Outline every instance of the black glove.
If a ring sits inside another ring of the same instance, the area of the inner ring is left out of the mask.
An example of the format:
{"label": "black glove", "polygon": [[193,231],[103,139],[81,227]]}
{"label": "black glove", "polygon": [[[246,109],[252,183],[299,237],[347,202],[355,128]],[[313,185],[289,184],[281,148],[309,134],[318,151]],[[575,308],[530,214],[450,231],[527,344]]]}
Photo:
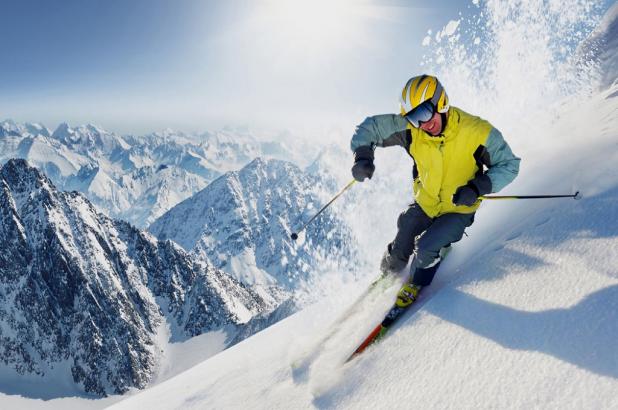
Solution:
{"label": "black glove", "polygon": [[373,174],[375,170],[375,167],[372,160],[359,160],[355,162],[352,168],[352,174],[355,179],[360,182],[364,181],[366,177],[367,178],[371,179]]}
{"label": "black glove", "polygon": [[371,179],[375,170],[375,167],[373,163],[374,155],[372,147],[363,146],[358,148],[355,152],[355,162],[352,168],[352,174],[355,180],[362,182],[367,178]]}
{"label": "black glove", "polygon": [[490,178],[485,174],[481,174],[471,180],[464,186],[458,188],[453,196],[452,200],[453,204],[457,205],[472,206],[477,200],[479,196],[490,193],[492,189],[492,184]]}
{"label": "black glove", "polygon": [[454,205],[472,206],[477,200],[479,196],[478,190],[477,192],[474,187],[470,185],[466,185],[458,188],[453,196],[452,201]]}

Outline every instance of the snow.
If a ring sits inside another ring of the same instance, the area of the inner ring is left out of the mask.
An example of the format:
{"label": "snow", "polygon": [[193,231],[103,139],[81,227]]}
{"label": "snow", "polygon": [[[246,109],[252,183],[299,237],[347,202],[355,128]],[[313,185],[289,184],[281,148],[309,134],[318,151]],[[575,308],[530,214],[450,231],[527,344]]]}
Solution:
{"label": "snow", "polygon": [[[601,91],[567,87],[565,94],[556,87],[565,71],[549,69],[557,61],[545,54],[553,52],[544,47],[529,53],[516,41],[515,50],[498,52],[488,87],[457,80],[471,78],[471,66],[455,64],[441,72],[448,81],[451,101],[474,101],[479,112],[495,120],[518,155],[523,158],[520,176],[503,194],[583,193],[582,200],[485,201],[465,239],[456,244],[432,285],[423,291],[421,298],[391,331],[388,337],[348,364],[342,363],[392,303],[396,284],[374,297],[364,300],[343,324],[334,322],[372,279],[368,276],[355,283],[331,281],[330,296],[219,354],[223,334],[208,333],[169,348],[156,385],[144,391],[94,402],[79,399],[29,400],[0,393],[2,407],[56,408],[76,405],[131,409],[250,408],[254,409],[355,408],[618,408],[618,355],[615,348],[618,337],[618,215],[618,85],[604,81]],[[360,248],[377,261],[394,230],[394,220],[410,196],[405,158],[393,152],[376,153],[377,172],[371,183],[358,184],[343,207],[355,217]],[[518,28],[506,25],[497,41],[505,48]],[[610,49],[602,55],[609,72],[617,65]],[[489,15],[503,22],[495,1],[489,2]],[[449,23],[440,34],[454,35],[460,23]],[[525,72],[531,60],[538,66],[532,79]],[[489,98],[469,98],[472,90]],[[318,292],[328,287],[327,281],[318,283]],[[566,36],[561,28],[552,34],[560,38]],[[406,170],[393,178],[390,169]],[[446,60],[449,50],[435,55]],[[528,98],[537,89],[539,100]],[[519,89],[521,79],[531,80]],[[511,99],[495,93],[511,93]],[[612,27],[606,20],[601,28]]]}
{"label": "snow", "polygon": [[445,27],[443,31],[443,37],[444,35],[448,36],[452,36],[454,34],[458,27],[460,22],[459,20],[450,20]]}
{"label": "snow", "polygon": [[[259,408],[259,403],[264,403],[265,408],[304,408],[310,397],[308,392],[296,386],[290,376],[291,367],[273,370],[272,361],[280,362],[288,360],[289,348],[296,337],[287,324],[291,322],[301,336],[307,324],[311,323],[313,309],[308,309],[295,316],[292,321],[286,319],[260,333],[258,337],[251,338],[250,349],[246,349],[247,343],[243,342],[208,360],[209,366],[202,364],[192,369],[191,374],[186,372],[158,386],[178,387],[178,394],[170,396],[166,395],[167,390],[156,392],[145,402],[138,396],[132,399],[139,399],[139,405],[158,407],[156,401],[160,399],[159,404],[167,408],[203,408],[207,402],[206,408],[238,408],[244,402],[252,408]],[[130,399],[120,403],[122,408],[134,408],[136,402],[131,404]],[[200,380],[200,384],[208,385],[212,387],[205,390],[195,384],[192,380]],[[241,393],[242,398],[235,396],[234,392]]]}
{"label": "snow", "polygon": [[[460,20],[450,20],[443,28],[435,33],[435,42],[440,43],[443,39],[447,39],[451,38],[456,39],[454,36],[460,24]],[[427,46],[431,43],[431,39],[429,35],[423,39],[422,44],[423,46]]]}
{"label": "snow", "polygon": [[272,285],[276,283],[275,279],[270,275],[256,266],[255,254],[247,250],[243,250],[242,253],[229,258],[230,271],[234,272],[238,272],[242,273],[237,278],[244,283],[251,284]]}
{"label": "snow", "polygon": [[593,44],[592,52],[608,68],[605,72],[601,74],[601,80],[600,82],[602,87],[607,87],[614,83],[618,77],[618,69],[615,63],[618,58],[618,3],[615,3],[607,12],[595,31],[587,41]]}
{"label": "snow", "polygon": [[80,164],[80,159],[75,160],[76,155],[71,155],[61,148],[52,146],[46,138],[35,138],[31,143],[28,150],[27,155],[30,160],[36,162],[43,164],[48,163],[52,163],[58,168],[61,175],[66,176],[76,172],[79,168]]}
{"label": "snow", "polygon": [[[91,399],[72,397],[51,400],[47,400],[26,398],[19,395],[4,394],[0,392],[0,402],[4,409],[35,410],[92,410],[103,409],[123,399],[123,396],[114,396],[103,399]],[[26,391],[23,396],[32,397],[30,393]]]}
{"label": "snow", "polygon": [[214,331],[197,336],[183,342],[173,343],[168,343],[169,337],[169,332],[162,332],[160,345],[166,347],[164,355],[164,359],[160,365],[159,374],[152,384],[157,384],[169,379],[178,374],[192,367],[197,363],[201,362],[220,352],[225,348],[227,335],[225,331]]}

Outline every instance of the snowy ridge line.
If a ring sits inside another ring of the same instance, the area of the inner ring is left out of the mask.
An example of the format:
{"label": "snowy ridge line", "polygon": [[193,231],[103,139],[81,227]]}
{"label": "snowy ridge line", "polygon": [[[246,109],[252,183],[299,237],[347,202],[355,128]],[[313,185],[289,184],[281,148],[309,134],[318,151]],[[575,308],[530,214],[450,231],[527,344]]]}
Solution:
{"label": "snowy ridge line", "polygon": [[[240,169],[258,156],[290,160],[305,165],[308,157],[289,148],[280,136],[274,135],[270,141],[246,131],[223,130],[218,132],[192,135],[168,130],[143,136],[120,136],[90,124],[76,127],[63,123],[53,132],[38,124],[18,124],[10,120],[0,121],[0,165],[11,158],[23,158],[39,168],[62,190],[76,190],[85,194],[101,211],[114,218],[126,220],[143,229],[176,204],[194,194],[226,172]],[[298,140],[309,155],[317,155],[317,149]]]}

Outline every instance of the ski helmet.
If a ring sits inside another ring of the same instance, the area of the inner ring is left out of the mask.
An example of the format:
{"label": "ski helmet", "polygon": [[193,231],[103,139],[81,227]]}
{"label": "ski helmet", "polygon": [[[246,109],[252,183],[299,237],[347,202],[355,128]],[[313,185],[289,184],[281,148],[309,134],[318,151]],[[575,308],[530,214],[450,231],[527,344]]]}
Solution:
{"label": "ski helmet", "polygon": [[402,91],[400,102],[401,114],[404,115],[410,112],[426,101],[430,101],[438,113],[446,113],[449,108],[449,104],[447,94],[439,81],[435,76],[427,75],[420,75],[412,78],[408,80]]}

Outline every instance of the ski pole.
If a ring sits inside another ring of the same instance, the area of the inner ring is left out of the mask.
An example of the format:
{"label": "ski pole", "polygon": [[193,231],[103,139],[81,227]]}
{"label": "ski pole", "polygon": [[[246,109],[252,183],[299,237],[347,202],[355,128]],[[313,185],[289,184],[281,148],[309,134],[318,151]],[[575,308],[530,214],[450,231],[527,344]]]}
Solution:
{"label": "ski pole", "polygon": [[517,196],[480,196],[479,198],[484,200],[487,199],[499,200],[506,199],[530,199],[553,198],[572,198],[578,200],[582,198],[578,190],[575,194],[565,195],[539,195]]}
{"label": "ski pole", "polygon": [[325,205],[296,232],[291,233],[291,240],[298,240],[298,233],[302,232],[306,227],[330,205],[340,196],[353,185],[357,181],[354,179],[350,182],[338,193]]}

